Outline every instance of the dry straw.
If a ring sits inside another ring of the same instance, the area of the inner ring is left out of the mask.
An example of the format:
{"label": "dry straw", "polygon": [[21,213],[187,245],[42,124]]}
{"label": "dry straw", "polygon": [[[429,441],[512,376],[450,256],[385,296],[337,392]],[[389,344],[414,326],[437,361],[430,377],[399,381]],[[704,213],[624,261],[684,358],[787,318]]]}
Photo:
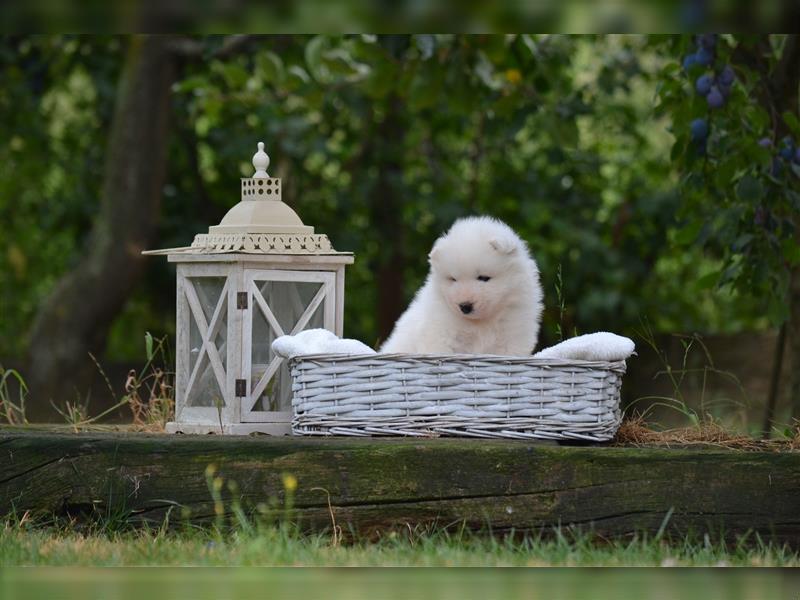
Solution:
{"label": "dry straw", "polygon": [[800,427],[796,428],[793,436],[783,439],[755,439],[748,435],[734,433],[727,430],[718,423],[707,419],[696,426],[669,429],[660,431],[651,429],[640,414],[623,421],[614,439],[615,445],[622,446],[651,447],[680,447],[691,446],[714,447],[730,450],[755,451],[793,451],[800,450]]}

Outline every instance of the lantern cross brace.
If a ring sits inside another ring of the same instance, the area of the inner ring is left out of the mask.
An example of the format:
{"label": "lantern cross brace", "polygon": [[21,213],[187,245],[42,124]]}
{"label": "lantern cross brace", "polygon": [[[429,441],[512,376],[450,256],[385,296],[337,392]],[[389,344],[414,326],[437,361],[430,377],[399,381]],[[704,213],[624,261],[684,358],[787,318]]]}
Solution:
{"label": "lantern cross brace", "polygon": [[211,318],[210,323],[206,321],[205,315],[191,280],[186,279],[185,284],[185,293],[189,306],[202,340],[202,346],[186,387],[185,398],[189,397],[200,370],[204,355],[207,355],[219,387],[220,393],[224,396],[226,376],[218,351],[213,341],[217,334],[223,322],[222,313],[227,300],[228,284],[227,279],[224,285]]}
{"label": "lantern cross brace", "polygon": [[[250,412],[279,367],[283,359],[275,355],[250,396],[243,409]],[[302,331],[324,299],[327,291],[325,283],[323,283],[292,329],[290,335],[294,335]],[[254,282],[251,282],[251,292],[257,305],[270,325],[278,336],[286,335]]]}

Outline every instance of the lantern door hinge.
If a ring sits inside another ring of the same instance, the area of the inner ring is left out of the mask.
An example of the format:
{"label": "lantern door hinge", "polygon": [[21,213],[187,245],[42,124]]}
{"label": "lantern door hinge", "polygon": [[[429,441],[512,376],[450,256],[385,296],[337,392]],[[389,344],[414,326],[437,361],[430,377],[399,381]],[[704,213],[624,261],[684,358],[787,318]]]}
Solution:
{"label": "lantern door hinge", "polygon": [[235,397],[239,398],[240,397],[245,397],[247,394],[246,390],[247,386],[246,383],[247,383],[245,379],[235,379]]}
{"label": "lantern door hinge", "polygon": [[237,309],[248,309],[248,292],[237,292]]}

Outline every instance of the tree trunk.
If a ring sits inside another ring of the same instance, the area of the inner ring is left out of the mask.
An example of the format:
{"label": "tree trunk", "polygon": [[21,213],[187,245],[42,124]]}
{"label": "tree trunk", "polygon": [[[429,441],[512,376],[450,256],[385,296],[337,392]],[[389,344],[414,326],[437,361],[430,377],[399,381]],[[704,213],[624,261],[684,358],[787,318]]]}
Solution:
{"label": "tree trunk", "polygon": [[[402,170],[405,132],[404,107],[399,95],[392,93],[385,100],[383,119],[371,131],[371,139],[367,144],[378,172],[377,181],[370,202],[370,214],[372,223],[382,243],[375,275],[377,291],[377,325],[379,341],[387,340],[396,321],[406,307],[404,289],[404,274],[407,261],[405,245],[405,230],[403,218]],[[378,38],[383,50],[400,62],[410,43],[410,35],[384,35]]]}
{"label": "tree trunk", "polygon": [[371,218],[384,247],[379,254],[376,276],[376,284],[378,292],[378,335],[381,340],[386,340],[393,328],[395,322],[405,308],[404,291],[404,273],[406,264],[405,241],[405,234],[403,225],[401,184],[402,180],[402,162],[398,155],[402,150],[404,130],[401,115],[401,106],[399,98],[393,96],[387,99],[386,114],[375,132],[376,137],[373,143],[376,153],[376,159],[379,171],[374,193],[371,199]]}
{"label": "tree trunk", "polygon": [[787,322],[780,326],[776,342],[769,388],[762,430],[762,437],[766,439],[770,438],[775,419],[775,411],[779,393],[787,328]]}
{"label": "tree trunk", "polygon": [[142,250],[146,248],[156,225],[165,176],[170,92],[177,75],[177,57],[168,49],[172,39],[167,36],[133,36],[117,91],[116,105],[109,138],[100,208],[85,252],[74,268],[62,277],[38,312],[30,337],[26,373],[34,404],[73,396],[75,389],[81,390],[93,366],[87,352],[102,350],[111,323],[122,308],[143,269]]}
{"label": "tree trunk", "polygon": [[[787,111],[795,115],[800,115],[800,34],[789,34],[786,38],[780,57],[771,72],[768,57],[772,51],[769,35],[762,35],[750,46],[740,44],[733,53],[733,60],[759,72],[764,78],[766,83],[757,94],[759,102],[773,116],[776,142],[791,132],[781,116]],[[790,386],[791,412],[793,419],[800,419],[800,268],[795,267],[790,274],[788,337],[789,360],[792,367]],[[800,236],[800,216],[794,214],[795,234]]]}
{"label": "tree trunk", "polygon": [[800,270],[796,268],[792,273],[790,291],[790,315],[788,323],[788,331],[791,372],[790,388],[791,408],[791,418],[800,422]]}
{"label": "tree trunk", "polygon": [[[777,114],[788,112],[800,117],[800,35],[792,34],[787,37],[780,60],[776,66],[771,81],[773,95],[776,99]],[[792,367],[790,389],[792,419],[800,420],[800,268],[795,267],[790,276],[789,306],[790,312],[788,327],[790,358]],[[791,133],[783,119],[779,118],[776,139],[780,139]],[[796,240],[800,240],[800,216],[795,213],[794,218]]]}

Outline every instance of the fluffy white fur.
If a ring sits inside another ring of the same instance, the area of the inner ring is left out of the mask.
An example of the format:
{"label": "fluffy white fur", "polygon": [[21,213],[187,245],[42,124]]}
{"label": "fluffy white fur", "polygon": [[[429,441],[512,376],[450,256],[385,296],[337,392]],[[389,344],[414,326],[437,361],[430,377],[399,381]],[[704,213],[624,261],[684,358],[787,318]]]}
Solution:
{"label": "fluffy white fur", "polygon": [[[537,265],[530,255],[527,246],[506,224],[488,217],[471,217],[457,220],[447,233],[438,239],[429,254],[430,272],[424,285],[417,293],[409,307],[397,322],[391,335],[380,349],[382,353],[414,353],[427,354],[470,353],[521,356],[530,355],[537,344],[542,308],[542,293]],[[466,315],[462,306],[471,308]]]}

